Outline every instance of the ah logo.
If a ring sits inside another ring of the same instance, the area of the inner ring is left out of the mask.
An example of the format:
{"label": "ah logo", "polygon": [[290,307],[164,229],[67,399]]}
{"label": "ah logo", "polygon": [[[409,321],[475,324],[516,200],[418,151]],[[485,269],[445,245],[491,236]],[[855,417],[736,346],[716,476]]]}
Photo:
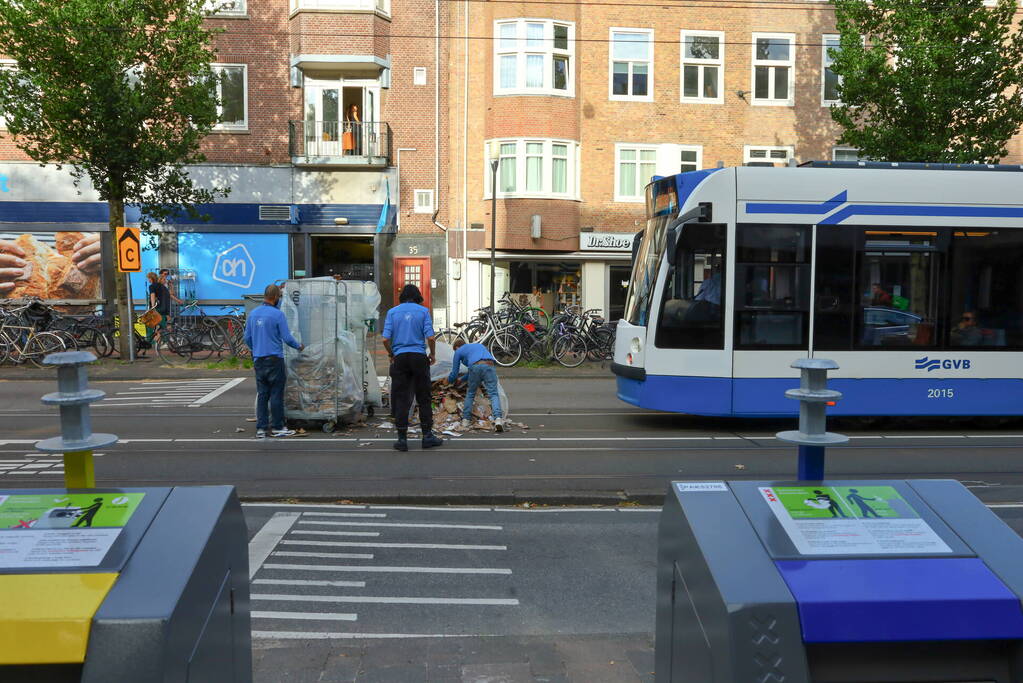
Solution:
{"label": "ah logo", "polygon": [[256,265],[244,244],[238,243],[222,252],[217,257],[213,272],[213,279],[220,282],[245,289],[251,288],[255,275]]}
{"label": "ah logo", "polygon": [[8,177],[4,175],[0,175],[0,191],[5,192],[10,192],[9,188],[7,184],[8,182]]}
{"label": "ah logo", "polygon": [[968,359],[930,359],[926,356],[915,360],[915,369],[929,372],[940,369],[951,370],[969,370],[972,362]]}

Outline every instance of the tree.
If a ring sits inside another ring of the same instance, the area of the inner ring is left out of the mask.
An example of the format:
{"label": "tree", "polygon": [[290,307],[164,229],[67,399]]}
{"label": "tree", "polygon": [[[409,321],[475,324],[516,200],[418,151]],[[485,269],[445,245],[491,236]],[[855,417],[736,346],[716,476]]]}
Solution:
{"label": "tree", "polygon": [[[227,194],[228,188],[200,189],[193,184],[184,166],[204,161],[199,145],[219,119],[216,77],[211,67],[213,32],[204,26],[206,0],[20,0],[0,3],[0,54],[16,61],[16,69],[0,71],[0,111],[17,146],[39,164],[69,165],[76,187],[86,175],[109,208],[109,228],[124,225],[125,205],[134,205],[142,210],[141,228],[149,229],[153,221],[164,220],[184,210],[194,218],[202,218],[196,206]],[[106,279],[108,301],[112,281],[121,324],[120,351],[127,358],[131,321],[126,278],[110,275]],[[116,259],[116,241],[109,239],[110,249]]]}
{"label": "tree", "polygon": [[842,103],[831,108],[831,117],[844,129],[838,143],[854,146],[864,156],[875,160],[959,163],[994,163],[1007,154],[1006,143],[1023,125],[1023,105],[1019,88],[1023,78],[1023,32],[1013,26],[1016,0],[998,0],[994,6],[985,6],[984,0],[834,0],[841,50],[832,50],[833,70],[841,79],[839,94]]}

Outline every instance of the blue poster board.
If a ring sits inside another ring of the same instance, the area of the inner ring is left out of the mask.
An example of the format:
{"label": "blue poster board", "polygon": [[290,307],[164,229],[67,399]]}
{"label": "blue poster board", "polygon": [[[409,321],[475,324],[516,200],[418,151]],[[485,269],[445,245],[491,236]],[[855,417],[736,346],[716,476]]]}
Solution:
{"label": "blue poster board", "polygon": [[288,277],[289,251],[287,234],[228,233],[178,233],[179,269],[193,269],[197,276],[197,295],[198,299],[233,299],[240,300],[243,294],[261,293],[266,285]]}

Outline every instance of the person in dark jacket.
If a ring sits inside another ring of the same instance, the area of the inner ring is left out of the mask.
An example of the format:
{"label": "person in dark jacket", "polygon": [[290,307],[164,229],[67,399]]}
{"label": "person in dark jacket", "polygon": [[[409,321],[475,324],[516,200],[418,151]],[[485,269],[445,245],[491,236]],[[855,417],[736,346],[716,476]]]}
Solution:
{"label": "person in dark jacket", "polygon": [[295,432],[285,427],[283,399],[286,377],[283,348],[284,343],[300,351],[304,350],[304,345],[295,340],[291,334],[285,317],[278,307],[281,297],[281,289],[272,283],[265,288],[263,304],[248,315],[244,333],[244,341],[251,350],[257,385],[257,421],[256,438],[265,438],[268,427],[272,426],[271,437],[291,437]]}
{"label": "person in dark jacket", "polygon": [[435,361],[435,335],[429,310],[422,305],[423,297],[415,285],[405,285],[399,296],[399,304],[387,312],[382,336],[384,345],[390,358],[391,398],[394,407],[398,439],[393,445],[396,450],[407,451],[408,417],[414,395],[418,404],[422,433],[422,445],[424,449],[443,445],[443,441],[432,433],[433,424],[430,367]]}
{"label": "person in dark jacket", "polygon": [[167,328],[167,324],[170,311],[170,293],[168,289],[159,279],[156,273],[149,272],[146,277],[149,282],[148,289],[148,300],[149,308],[154,309],[160,314],[161,319],[156,328],[146,327],[146,341],[152,344],[157,331],[165,332]]}

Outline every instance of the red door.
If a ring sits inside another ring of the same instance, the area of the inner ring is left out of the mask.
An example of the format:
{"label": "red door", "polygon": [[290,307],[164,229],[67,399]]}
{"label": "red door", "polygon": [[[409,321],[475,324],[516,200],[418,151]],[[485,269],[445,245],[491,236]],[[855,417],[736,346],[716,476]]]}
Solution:
{"label": "red door", "polygon": [[394,305],[398,304],[401,290],[407,284],[412,284],[419,288],[424,298],[423,305],[429,309],[431,308],[431,281],[430,258],[394,258]]}

